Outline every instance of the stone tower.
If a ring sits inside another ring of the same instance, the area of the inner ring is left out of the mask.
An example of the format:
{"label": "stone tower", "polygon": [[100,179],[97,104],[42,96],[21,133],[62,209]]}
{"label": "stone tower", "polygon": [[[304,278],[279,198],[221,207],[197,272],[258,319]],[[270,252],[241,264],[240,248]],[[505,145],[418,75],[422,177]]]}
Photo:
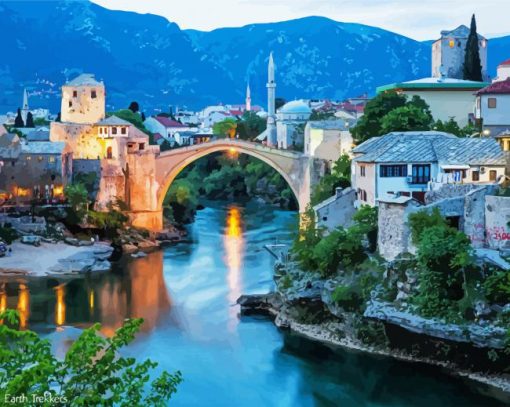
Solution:
{"label": "stone tower", "polygon": [[[459,79],[463,79],[463,68],[467,41],[470,30],[467,26],[462,25],[451,31],[446,30],[441,32],[441,38],[435,41],[432,46],[432,76],[438,78],[443,77]],[[480,57],[482,68],[482,76],[484,80],[488,80],[487,69],[487,49],[488,43],[487,39],[480,35],[478,35]]]}
{"label": "stone tower", "polygon": [[24,89],[23,98],[23,103],[21,111],[22,118],[25,124],[26,124],[26,121],[29,110],[30,112],[28,101],[28,93],[26,88]]}
{"label": "stone tower", "polygon": [[275,66],[273,57],[273,53],[271,52],[269,57],[268,70],[268,80],[267,84],[268,94],[268,106],[267,129],[267,145],[273,147],[277,145],[276,123],[275,100],[276,99],[275,94],[276,89],[275,74]]}
{"label": "stone tower", "polygon": [[251,92],[250,87],[248,82],[246,92],[245,109],[247,111],[251,111]]}
{"label": "stone tower", "polygon": [[103,83],[96,80],[93,74],[82,74],[65,84],[62,88],[61,117],[62,122],[82,124],[93,124],[105,118],[105,88]]}

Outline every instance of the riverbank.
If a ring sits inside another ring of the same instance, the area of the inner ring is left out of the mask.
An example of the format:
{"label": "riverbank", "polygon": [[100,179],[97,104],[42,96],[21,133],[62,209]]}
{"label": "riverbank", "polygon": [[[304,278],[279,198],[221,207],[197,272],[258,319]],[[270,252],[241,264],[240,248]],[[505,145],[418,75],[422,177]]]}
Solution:
{"label": "riverbank", "polygon": [[298,321],[296,317],[292,315],[292,305],[285,300],[279,292],[267,294],[242,295],[237,301],[241,308],[241,315],[262,315],[270,317],[278,328],[289,331],[303,337],[330,347],[337,347],[387,357],[406,362],[423,363],[443,369],[452,375],[472,380],[487,386],[487,393],[505,403],[510,403],[510,375],[484,373],[460,369],[455,364],[424,357],[416,356],[404,351],[382,346],[372,346],[365,343],[356,337],[353,325],[352,313],[344,313],[342,320],[336,315],[331,314],[326,316],[325,321],[317,323],[303,323]]}
{"label": "riverbank", "polygon": [[113,252],[113,248],[109,244],[103,243],[95,243],[90,246],[74,246],[62,242],[54,243],[49,243],[41,242],[40,246],[35,246],[29,245],[16,241],[10,247],[11,251],[7,256],[0,258],[0,275],[7,276],[13,276],[20,275],[24,276],[43,277],[57,274],[61,275],[105,271],[110,270],[111,264],[108,260]]}

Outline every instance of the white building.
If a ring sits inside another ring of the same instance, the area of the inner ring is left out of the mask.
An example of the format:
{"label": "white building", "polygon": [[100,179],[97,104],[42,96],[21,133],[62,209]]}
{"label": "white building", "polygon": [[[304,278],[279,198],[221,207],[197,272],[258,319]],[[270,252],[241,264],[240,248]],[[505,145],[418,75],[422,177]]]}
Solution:
{"label": "white building", "polygon": [[473,184],[494,183],[504,177],[506,161],[505,156],[498,142],[492,138],[459,138],[450,134],[432,131],[422,132],[397,132],[370,139],[353,149],[354,158],[352,162],[352,185],[358,193],[357,204],[378,205],[378,200],[393,196],[410,196],[423,203],[426,191],[447,183]]}
{"label": "white building", "polygon": [[[469,35],[470,29],[463,24],[455,29],[450,31],[447,30],[441,31],[441,37],[432,44],[432,76],[436,78],[446,77],[450,78],[463,79],[463,68],[465,57],[465,53],[467,41]],[[488,80],[487,71],[487,52],[488,40],[481,35],[478,35],[480,60],[482,67],[482,79]]]}
{"label": "white building", "polygon": [[497,74],[496,78],[494,78],[493,82],[506,80],[506,79],[510,78],[510,59],[508,59],[498,65],[497,70]]}
{"label": "white building", "polygon": [[332,164],[343,154],[351,155],[353,144],[353,139],[350,132],[353,122],[344,120],[328,120],[324,121],[309,121],[306,125],[304,135],[304,153],[310,156],[326,160]]}
{"label": "white building", "polygon": [[191,131],[192,128],[181,123],[177,121],[171,119],[167,117],[160,116],[148,117],[144,122],[144,126],[151,132],[154,133],[158,133],[164,138],[170,141],[174,141],[174,134],[178,132]]}
{"label": "white building", "polygon": [[510,129],[510,77],[508,79],[496,82],[480,90],[476,95],[476,105],[475,114],[476,118],[482,121],[484,135],[495,137],[501,133]]}
{"label": "white building", "polygon": [[488,83],[482,82],[469,81],[458,79],[431,77],[433,78],[427,78],[382,86],[377,88],[377,93],[393,91],[406,95],[410,98],[416,95],[422,98],[429,106],[434,120],[448,121],[451,117],[462,127],[468,124],[470,118],[473,114],[476,96],[476,92],[488,85]]}
{"label": "white building", "polygon": [[178,111],[175,115],[176,120],[177,120],[183,124],[186,125],[198,126],[200,123],[199,115],[191,111]]}
{"label": "white building", "polygon": [[281,149],[293,149],[304,144],[304,125],[310,117],[312,111],[306,102],[301,100],[296,100],[287,103],[279,109],[276,115],[276,127],[277,147]]}

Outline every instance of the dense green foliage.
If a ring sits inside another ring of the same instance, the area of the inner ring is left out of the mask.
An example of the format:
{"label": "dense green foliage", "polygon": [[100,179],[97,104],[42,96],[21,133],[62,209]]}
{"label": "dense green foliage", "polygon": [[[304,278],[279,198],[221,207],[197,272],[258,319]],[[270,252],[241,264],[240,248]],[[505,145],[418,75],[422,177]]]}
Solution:
{"label": "dense green foliage", "polygon": [[2,227],[0,227],[0,240],[3,240],[5,243],[10,244],[19,237],[19,235],[17,231],[13,228],[12,228],[10,224],[6,224]]}
{"label": "dense green foliage", "polygon": [[478,37],[476,23],[475,15],[473,14],[470,27],[470,31],[466,45],[465,54],[464,64],[463,69],[463,79],[468,80],[481,82],[483,80],[482,73],[482,69],[479,51]]}
{"label": "dense green foliage", "polygon": [[340,270],[354,270],[367,259],[363,242],[366,237],[370,240],[370,234],[377,231],[377,208],[362,207],[354,220],[354,225],[347,229],[340,227],[325,235],[324,230],[316,228],[315,213],[311,206],[302,215],[300,229],[292,247],[292,252],[304,271],[319,272],[322,277],[332,277]]}
{"label": "dense green foliage", "polygon": [[310,116],[309,121],[316,121],[331,120],[336,120],[335,111],[316,111],[314,110]]}
{"label": "dense green foliage", "polygon": [[438,119],[432,126],[433,129],[439,131],[448,133],[453,134],[459,137],[467,137],[472,135],[476,133],[480,133],[481,129],[474,125],[470,124],[466,125],[465,127],[461,128],[460,127],[453,117],[448,120],[449,121],[444,122]]}
{"label": "dense green foliage", "polygon": [[322,177],[319,182],[314,188],[311,198],[312,205],[316,205],[334,195],[337,187],[346,188],[350,186],[351,166],[351,161],[348,155],[343,154],[334,164],[331,173]]}
{"label": "dense green foliage", "polygon": [[[126,320],[110,339],[99,335],[100,325],[96,324],[82,332],[78,339],[72,344],[63,359],[59,359],[53,355],[50,342],[39,337],[35,332],[18,330],[18,319],[16,311],[8,310],[0,313],[0,319],[7,323],[0,325],[0,399],[5,401],[14,396],[26,396],[30,405],[113,406],[130,406],[143,405],[148,406],[165,405],[175,392],[182,379],[180,372],[172,374],[164,371],[156,378],[151,379],[151,372],[158,364],[149,360],[137,362],[135,358],[122,356],[120,351],[132,341],[143,323],[142,319]],[[34,402],[33,397],[42,397]]]}
{"label": "dense green foliage", "polygon": [[[367,140],[373,137],[382,135],[389,131],[394,131],[429,130],[432,123],[432,119],[429,108],[425,101],[416,95],[409,101],[405,95],[399,94],[393,91],[380,93],[368,102],[365,108],[363,116],[358,120],[357,124],[351,131],[354,139],[359,143]],[[395,113],[391,114],[395,109],[400,109]]]}
{"label": "dense green foliage", "polygon": [[64,191],[64,195],[67,201],[71,207],[72,213],[71,215],[75,216],[74,223],[79,223],[84,217],[87,211],[88,207],[88,191],[83,183],[74,183],[66,186]]}
{"label": "dense green foliage", "polygon": [[417,247],[417,257],[419,268],[418,280],[419,284],[418,292],[414,295],[412,300],[422,315],[427,317],[444,316],[459,311],[459,301],[468,295],[466,280],[466,276],[474,267],[470,240],[465,234],[449,226],[441,216],[438,210],[434,210],[431,214],[424,211],[411,215],[409,220],[413,241]]}
{"label": "dense green foliage", "polygon": [[506,304],[510,302],[510,273],[505,271],[499,271],[491,275],[484,281],[483,286],[486,295],[488,300],[494,303]]}
{"label": "dense green foliage", "polygon": [[267,122],[262,118],[258,116],[256,112],[250,111],[246,111],[243,115],[241,119],[237,123],[237,133],[240,139],[247,140],[252,140],[262,133],[266,128]]}
{"label": "dense green foliage", "polygon": [[237,121],[232,118],[227,118],[219,122],[213,124],[213,134],[218,137],[227,138],[234,138],[236,134],[237,130]]}
{"label": "dense green foliage", "polygon": [[372,207],[368,205],[362,205],[353,216],[354,225],[353,227],[359,235],[367,239],[368,243],[368,247],[371,252],[375,252],[377,245],[378,223],[378,211],[377,207]]}
{"label": "dense green foliage", "polygon": [[186,179],[177,179],[172,184],[164,200],[164,213],[165,217],[172,221],[182,224],[190,222],[192,220],[198,205],[198,188],[193,183]]}
{"label": "dense green foliage", "polygon": [[128,220],[128,217],[121,212],[120,210],[114,209],[111,204],[107,212],[89,211],[87,213],[87,221],[91,224],[98,229],[102,229],[105,236],[114,237],[116,234],[117,229],[123,228]]}
{"label": "dense green foliage", "polygon": [[385,134],[396,131],[429,130],[433,121],[433,119],[429,111],[412,104],[410,104],[397,108],[391,111],[382,118],[381,125],[382,134]]}

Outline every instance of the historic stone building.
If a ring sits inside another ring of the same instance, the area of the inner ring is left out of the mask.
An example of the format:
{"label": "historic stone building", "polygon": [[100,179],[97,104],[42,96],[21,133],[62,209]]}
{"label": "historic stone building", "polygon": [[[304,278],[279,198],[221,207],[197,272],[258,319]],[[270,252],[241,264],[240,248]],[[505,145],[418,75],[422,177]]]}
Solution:
{"label": "historic stone building", "polygon": [[[470,29],[464,25],[462,25],[453,30],[447,30],[441,31],[441,37],[432,44],[432,76],[437,78],[446,77],[448,78],[463,79],[463,68],[465,55],[465,51]],[[478,35],[479,45],[479,51],[482,68],[482,77],[486,80],[488,79],[487,70],[487,54],[488,40],[481,35]]]}

